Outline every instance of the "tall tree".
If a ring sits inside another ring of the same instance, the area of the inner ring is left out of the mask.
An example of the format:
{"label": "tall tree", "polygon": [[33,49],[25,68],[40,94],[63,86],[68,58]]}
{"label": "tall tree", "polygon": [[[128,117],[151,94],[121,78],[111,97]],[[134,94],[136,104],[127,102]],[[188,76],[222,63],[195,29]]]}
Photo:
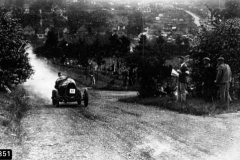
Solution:
{"label": "tall tree", "polygon": [[5,11],[1,10],[0,15],[0,46],[1,50],[0,55],[0,67],[2,71],[1,71],[0,75],[1,83],[10,86],[13,84],[19,84],[25,82],[33,73],[32,67],[29,62],[28,53],[25,53],[24,47],[25,41],[24,37],[21,31],[21,26],[17,19],[16,20],[13,12],[8,12],[6,13]]}
{"label": "tall tree", "polygon": [[138,89],[140,96],[144,97],[148,96],[152,96],[155,94],[156,88],[156,83],[160,83],[169,76],[171,75],[167,73],[169,72],[168,68],[165,66],[165,62],[169,57],[167,56],[169,56],[167,52],[165,52],[164,48],[165,42],[163,42],[161,37],[154,42],[149,42],[146,37],[146,36],[142,35],[140,39],[139,44],[135,49],[133,53],[128,55],[126,58],[127,65],[130,67],[136,67],[138,72],[139,83],[139,87]]}
{"label": "tall tree", "polygon": [[236,18],[236,17],[240,17],[240,2],[237,0],[229,0],[231,1],[227,1],[225,4],[225,8],[222,12],[223,15],[225,19]]}

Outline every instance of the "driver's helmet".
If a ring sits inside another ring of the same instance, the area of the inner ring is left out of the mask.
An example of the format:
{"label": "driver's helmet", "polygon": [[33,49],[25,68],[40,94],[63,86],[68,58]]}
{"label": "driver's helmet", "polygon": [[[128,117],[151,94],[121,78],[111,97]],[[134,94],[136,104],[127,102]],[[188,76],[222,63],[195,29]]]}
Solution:
{"label": "driver's helmet", "polygon": [[61,72],[58,72],[58,75],[59,77],[63,75],[62,74]]}

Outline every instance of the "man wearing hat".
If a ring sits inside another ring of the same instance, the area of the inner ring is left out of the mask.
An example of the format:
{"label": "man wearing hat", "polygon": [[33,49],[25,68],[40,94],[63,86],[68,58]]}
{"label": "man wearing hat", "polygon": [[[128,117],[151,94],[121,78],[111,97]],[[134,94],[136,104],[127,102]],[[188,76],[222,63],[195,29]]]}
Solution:
{"label": "man wearing hat", "polygon": [[58,77],[60,77],[56,80],[55,84],[55,88],[58,89],[60,84],[63,80],[67,78],[66,76],[63,76],[61,72],[58,72]]}
{"label": "man wearing hat", "polygon": [[229,66],[229,65],[224,63],[224,58],[222,57],[220,57],[216,60],[218,61],[217,76],[215,82],[219,85],[220,99],[222,103],[224,106],[227,101],[227,109],[229,106],[229,101],[230,97],[229,93],[229,89],[232,76],[231,70]]}
{"label": "man wearing hat", "polygon": [[214,82],[215,76],[214,69],[210,64],[210,58],[206,57],[204,58],[203,59],[204,66],[203,73],[203,80],[204,94],[204,98],[206,102],[213,102],[213,92]]}
{"label": "man wearing hat", "polygon": [[178,74],[179,72],[178,85],[178,100],[182,102],[185,102],[186,101],[186,97],[187,91],[186,92],[187,84],[187,76],[189,75],[189,71],[188,70],[187,65],[184,61],[185,58],[182,56],[178,57],[178,58],[180,65],[180,69],[177,70]]}

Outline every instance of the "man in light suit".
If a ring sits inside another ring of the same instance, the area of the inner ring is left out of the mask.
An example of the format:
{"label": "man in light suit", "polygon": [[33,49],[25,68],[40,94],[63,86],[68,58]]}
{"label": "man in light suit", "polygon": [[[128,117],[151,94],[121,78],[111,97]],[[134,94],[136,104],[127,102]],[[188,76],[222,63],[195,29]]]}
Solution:
{"label": "man in light suit", "polygon": [[232,73],[230,68],[229,65],[224,63],[224,58],[222,57],[220,57],[216,60],[218,61],[217,76],[215,82],[216,83],[219,85],[220,97],[221,102],[224,108],[226,103],[227,103],[227,108],[229,108],[229,102],[230,98],[229,91],[230,84],[232,77]]}

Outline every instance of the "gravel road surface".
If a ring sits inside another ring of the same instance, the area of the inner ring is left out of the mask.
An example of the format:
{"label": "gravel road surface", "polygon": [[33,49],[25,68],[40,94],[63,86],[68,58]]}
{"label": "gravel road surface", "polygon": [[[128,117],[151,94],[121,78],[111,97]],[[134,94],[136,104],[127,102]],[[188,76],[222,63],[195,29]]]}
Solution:
{"label": "gravel road surface", "polygon": [[90,89],[90,105],[86,108],[83,106],[80,107],[73,103],[67,105],[63,104],[58,108],[48,104],[40,99],[33,100],[40,105],[30,111],[22,123],[27,136],[23,142],[23,153],[16,159],[29,160],[85,160],[146,160],[227,160],[240,160],[240,130],[239,126],[240,114],[234,114],[222,115],[215,117],[204,117],[187,115],[163,110],[157,107],[149,107],[137,104],[130,104],[118,102],[119,98],[131,96],[135,96],[136,92],[128,92],[98,91]]}

